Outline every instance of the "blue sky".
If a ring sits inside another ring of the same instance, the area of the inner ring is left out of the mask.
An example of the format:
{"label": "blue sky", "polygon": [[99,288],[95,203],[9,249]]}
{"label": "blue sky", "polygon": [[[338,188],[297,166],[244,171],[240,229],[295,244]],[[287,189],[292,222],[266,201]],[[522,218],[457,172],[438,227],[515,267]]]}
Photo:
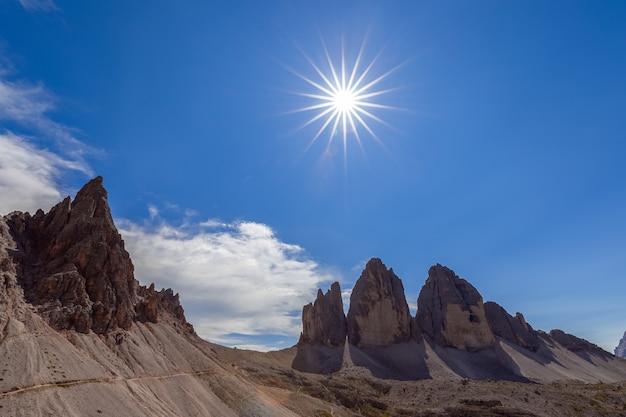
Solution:
{"label": "blue sky", "polygon": [[[316,289],[338,279],[347,295],[369,257],[379,257],[403,279],[409,305],[414,306],[430,265],[441,262],[471,282],[485,298],[502,304],[512,315],[519,310],[536,329],[560,328],[612,350],[626,329],[623,310],[626,274],[626,3],[619,1],[486,1],[476,2],[420,1],[215,2],[207,1],[89,2],[38,0],[0,0],[0,211],[46,209],[97,174],[104,177],[113,214],[131,252],[139,281],[179,290],[188,317],[203,337],[223,344],[262,349],[286,347],[298,340],[301,305],[314,299]],[[376,138],[357,123],[360,147],[352,130],[347,133],[345,151],[341,133],[326,131],[311,144],[324,118],[302,127],[316,111],[293,112],[317,102],[300,94],[318,93],[305,79],[321,81],[310,61],[331,78],[324,48],[337,67],[343,50],[348,73],[362,47],[360,73],[373,61],[366,83],[387,74],[368,90],[383,92],[369,101],[389,108],[368,108],[385,123],[365,117]]]}

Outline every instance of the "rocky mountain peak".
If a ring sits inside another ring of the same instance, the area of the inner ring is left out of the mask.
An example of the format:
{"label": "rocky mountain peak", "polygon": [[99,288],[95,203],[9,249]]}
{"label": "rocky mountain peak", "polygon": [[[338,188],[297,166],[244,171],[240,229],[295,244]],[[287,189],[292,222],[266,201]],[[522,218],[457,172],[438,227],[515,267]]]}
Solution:
{"label": "rocky mountain peak", "polygon": [[459,277],[450,269],[437,263],[429,269],[427,279],[419,294],[418,299],[417,323],[422,332],[433,340],[438,345],[470,350],[477,350],[494,345],[496,341],[487,321],[481,295],[470,283]]}
{"label": "rocky mountain peak", "polygon": [[110,226],[114,227],[113,222],[108,203],[108,194],[104,186],[102,177],[98,176],[87,183],[79,191],[71,205],[71,209],[72,217],[76,219],[85,218],[99,218],[104,220],[110,222]]}
{"label": "rocky mountain peak", "polygon": [[366,265],[351,294],[349,311],[347,317],[347,328],[348,338],[351,344],[361,347],[373,347],[390,345],[394,343],[405,342],[411,338],[411,317],[405,296],[402,282],[391,269],[387,269],[380,259],[372,258]]}
{"label": "rocky mountain peak", "polygon": [[343,305],[339,283],[334,282],[325,295],[320,288],[315,301],[304,306],[302,316],[303,328],[298,345],[307,343],[311,344],[324,345],[329,347],[344,346],[346,337],[346,319],[343,309]]}
{"label": "rocky mountain peak", "polygon": [[36,306],[40,315],[56,330],[70,329],[85,333],[91,331],[102,335],[118,329],[129,329],[135,320],[156,322],[160,313],[168,312],[188,327],[177,297],[165,291],[157,292],[152,288],[141,287],[134,277],[134,268],[123,241],[113,222],[102,177],[96,177],[87,183],[77,194],[73,202],[69,196],[46,213],[39,209],[32,217],[29,213],[14,212],[4,218],[17,247],[12,259],[17,266],[17,282],[23,287],[26,300]]}

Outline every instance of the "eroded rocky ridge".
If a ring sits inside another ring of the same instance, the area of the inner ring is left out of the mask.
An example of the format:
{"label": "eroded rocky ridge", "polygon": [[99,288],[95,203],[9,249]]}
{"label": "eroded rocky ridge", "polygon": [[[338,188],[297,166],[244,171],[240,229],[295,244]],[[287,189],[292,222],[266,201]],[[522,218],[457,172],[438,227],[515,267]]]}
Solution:
{"label": "eroded rocky ridge", "polygon": [[418,296],[418,309],[416,317],[418,327],[424,334],[434,341],[437,345],[472,350],[476,350],[492,346],[496,340],[487,320],[482,298],[478,291],[467,281],[458,277],[450,268],[437,264],[429,269],[427,279]]}
{"label": "eroded rocky ridge", "polygon": [[551,339],[570,351],[577,353],[593,353],[600,356],[610,356],[612,355],[598,346],[586,340],[565,332],[559,329],[553,329],[548,334]]}
{"label": "eroded rocky ridge", "polygon": [[160,317],[167,315],[189,330],[193,331],[187,323],[177,295],[171,290],[156,291],[153,284],[147,288],[135,281],[133,265],[124,243],[113,222],[102,177],[96,177],[85,185],[77,194],[73,202],[69,196],[46,213],[39,209],[32,217],[29,213],[14,212],[4,217],[10,236],[15,242],[16,248],[7,252],[11,259],[5,261],[5,267],[15,268],[18,283],[23,289],[26,300],[37,308],[38,313],[55,330],[73,330],[83,333],[107,334],[118,329],[128,330],[134,321],[157,322]]}
{"label": "eroded rocky ridge", "polygon": [[494,302],[489,301],[484,303],[485,314],[490,328],[495,335],[507,341],[534,352],[538,350],[540,345],[540,341],[537,333],[526,321],[521,313],[516,313],[515,317],[511,316],[503,307]]}
{"label": "eroded rocky ridge", "polygon": [[404,293],[404,288],[402,282],[391,269],[387,269],[380,259],[374,257],[368,263],[354,286],[350,299],[350,307],[347,317],[347,330],[349,342],[354,345],[367,348],[385,346],[397,343],[407,342],[411,337],[411,317]]}
{"label": "eroded rocky ridge", "polygon": [[626,333],[625,331],[624,335],[618,344],[618,346],[616,347],[614,352],[615,356],[621,357],[622,358],[626,358]]}

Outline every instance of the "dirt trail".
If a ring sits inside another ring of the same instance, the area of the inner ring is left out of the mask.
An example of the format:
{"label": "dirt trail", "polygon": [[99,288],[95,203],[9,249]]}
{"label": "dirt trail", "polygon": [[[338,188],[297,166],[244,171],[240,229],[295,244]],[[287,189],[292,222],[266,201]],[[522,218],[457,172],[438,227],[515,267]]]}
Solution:
{"label": "dirt trail", "polygon": [[143,380],[158,380],[174,378],[185,376],[195,376],[216,374],[224,371],[215,368],[214,370],[208,371],[189,372],[166,375],[154,376],[142,376],[127,378],[125,378],[119,375],[111,378],[98,378],[75,380],[60,381],[56,382],[29,386],[2,392],[0,392],[0,398],[8,396],[20,394],[26,392],[34,391],[57,387],[67,387],[77,385],[95,383],[113,383],[134,381]]}

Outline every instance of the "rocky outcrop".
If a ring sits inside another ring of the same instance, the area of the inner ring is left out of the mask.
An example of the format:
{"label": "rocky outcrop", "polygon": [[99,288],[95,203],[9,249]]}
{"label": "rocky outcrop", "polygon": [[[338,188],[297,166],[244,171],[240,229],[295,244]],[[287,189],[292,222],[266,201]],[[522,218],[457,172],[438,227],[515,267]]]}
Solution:
{"label": "rocky outcrop", "polygon": [[132,262],[112,219],[102,177],[97,177],[89,182],[78,192],[73,202],[69,196],[46,213],[39,209],[32,217],[29,213],[14,212],[5,217],[11,235],[17,245],[17,250],[12,252],[12,260],[17,266],[18,283],[23,287],[26,300],[37,307],[38,313],[56,330],[73,330],[84,333],[91,331],[102,335],[117,329],[129,329],[135,320],[156,322],[161,314],[169,314],[187,326],[178,298],[170,290],[156,292],[153,286],[147,288],[140,286],[134,277]]}
{"label": "rocky outcrop", "polygon": [[346,338],[346,318],[344,313],[340,287],[336,281],[324,295],[321,289],[318,290],[317,297],[314,303],[310,303],[304,306],[302,314],[303,329],[298,344],[313,344],[322,345],[330,347],[344,346]]}
{"label": "rocky outcrop", "polygon": [[423,333],[438,345],[442,346],[468,350],[477,350],[492,346],[496,341],[487,321],[481,295],[470,283],[459,277],[450,269],[438,264],[429,269],[427,281],[422,288],[418,297],[417,325]]}
{"label": "rocky outcrop", "polygon": [[347,315],[347,330],[349,342],[353,345],[366,348],[387,346],[396,343],[407,342],[411,337],[411,324],[412,320],[406,300],[402,282],[391,269],[387,269],[380,259],[373,258],[367,264],[360,277],[357,281],[351,294],[349,311]]}
{"label": "rocky outcrop", "polygon": [[558,329],[553,329],[548,334],[550,338],[569,350],[576,353],[594,353],[601,356],[610,356],[610,354],[598,346],[586,340],[564,332]]}
{"label": "rocky outcrop", "polygon": [[490,328],[495,335],[509,342],[529,350],[535,352],[539,349],[540,343],[539,337],[532,327],[526,322],[522,314],[518,312],[513,318],[503,307],[494,302],[484,302],[485,315]]}
{"label": "rocky outcrop", "polygon": [[626,332],[625,332],[617,347],[615,348],[614,352],[615,356],[621,357],[622,358],[626,358]]}

